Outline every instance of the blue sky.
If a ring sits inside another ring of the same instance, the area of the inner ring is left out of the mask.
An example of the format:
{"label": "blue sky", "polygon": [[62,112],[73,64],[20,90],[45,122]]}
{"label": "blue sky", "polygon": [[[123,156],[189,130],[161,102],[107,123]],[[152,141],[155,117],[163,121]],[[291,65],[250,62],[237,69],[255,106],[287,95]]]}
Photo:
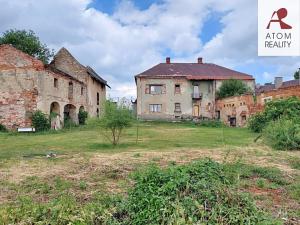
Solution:
{"label": "blue sky", "polygon": [[285,80],[289,80],[300,65],[300,57],[257,57],[257,2],[252,0],[98,0],[48,0],[38,1],[28,0],[0,0],[0,34],[8,29],[30,29],[36,32],[41,40],[56,51],[65,46],[82,64],[92,66],[103,78],[107,80],[112,88],[108,93],[113,97],[135,97],[136,93],[134,79],[135,75],[163,61],[170,55],[172,62],[196,62],[198,57],[203,57],[204,62],[213,63],[253,75],[258,83],[272,82],[275,76],[283,76]]}

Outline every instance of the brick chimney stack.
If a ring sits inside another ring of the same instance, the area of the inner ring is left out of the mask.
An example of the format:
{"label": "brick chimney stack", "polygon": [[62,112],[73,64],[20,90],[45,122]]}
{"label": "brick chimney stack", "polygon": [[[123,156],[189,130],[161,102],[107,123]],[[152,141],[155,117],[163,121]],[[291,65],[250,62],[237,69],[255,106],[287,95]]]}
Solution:
{"label": "brick chimney stack", "polygon": [[198,59],[198,64],[203,64],[203,59],[204,58],[200,57]]}
{"label": "brick chimney stack", "polygon": [[170,57],[166,57],[166,64],[170,64],[171,62],[171,58]]}
{"label": "brick chimney stack", "polygon": [[281,87],[283,82],[283,77],[275,77],[274,84],[275,84],[275,88],[277,89]]}

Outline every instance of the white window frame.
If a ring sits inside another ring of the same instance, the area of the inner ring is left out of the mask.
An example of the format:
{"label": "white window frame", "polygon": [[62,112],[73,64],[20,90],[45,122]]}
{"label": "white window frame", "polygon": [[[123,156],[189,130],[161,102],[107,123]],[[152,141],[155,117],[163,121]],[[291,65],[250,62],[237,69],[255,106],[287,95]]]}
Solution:
{"label": "white window frame", "polygon": [[[151,90],[149,90],[150,94],[157,94],[155,95],[159,94],[162,94],[163,90],[162,92],[163,88],[163,85],[150,85],[149,89]],[[159,92],[156,88],[158,88],[159,86],[160,90]]]}
{"label": "white window frame", "polygon": [[149,111],[152,113],[161,113],[162,109],[162,104],[149,104]]}

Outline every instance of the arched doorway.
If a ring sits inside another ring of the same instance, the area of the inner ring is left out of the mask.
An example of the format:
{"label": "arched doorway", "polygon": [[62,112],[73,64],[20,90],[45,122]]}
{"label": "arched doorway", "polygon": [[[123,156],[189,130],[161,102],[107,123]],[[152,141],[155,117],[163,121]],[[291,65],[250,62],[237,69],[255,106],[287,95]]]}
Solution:
{"label": "arched doorway", "polygon": [[55,102],[52,102],[50,106],[50,115],[51,129],[52,129],[56,130],[61,129],[61,122],[60,111],[60,107],[59,103]]}
{"label": "arched doorway", "polygon": [[65,104],[64,111],[64,122],[72,122],[77,124],[78,119],[77,117],[76,108],[75,106],[71,104],[67,104],[66,106]]}

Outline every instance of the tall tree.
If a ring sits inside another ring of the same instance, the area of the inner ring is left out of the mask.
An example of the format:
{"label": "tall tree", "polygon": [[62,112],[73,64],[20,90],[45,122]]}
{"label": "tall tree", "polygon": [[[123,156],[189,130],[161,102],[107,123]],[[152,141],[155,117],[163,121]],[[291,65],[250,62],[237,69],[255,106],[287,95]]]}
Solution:
{"label": "tall tree", "polygon": [[45,64],[49,62],[50,58],[54,55],[54,51],[49,49],[46,44],[41,43],[39,39],[36,35],[32,30],[27,31],[25,30],[16,30],[12,29],[5,32],[4,32],[2,37],[0,37],[0,44],[10,44],[16,48],[40,60],[44,62]]}
{"label": "tall tree", "polygon": [[240,80],[234,79],[224,80],[221,86],[217,92],[217,97],[219,98],[223,98],[238,95],[240,95],[251,91],[249,87],[243,82]]}

